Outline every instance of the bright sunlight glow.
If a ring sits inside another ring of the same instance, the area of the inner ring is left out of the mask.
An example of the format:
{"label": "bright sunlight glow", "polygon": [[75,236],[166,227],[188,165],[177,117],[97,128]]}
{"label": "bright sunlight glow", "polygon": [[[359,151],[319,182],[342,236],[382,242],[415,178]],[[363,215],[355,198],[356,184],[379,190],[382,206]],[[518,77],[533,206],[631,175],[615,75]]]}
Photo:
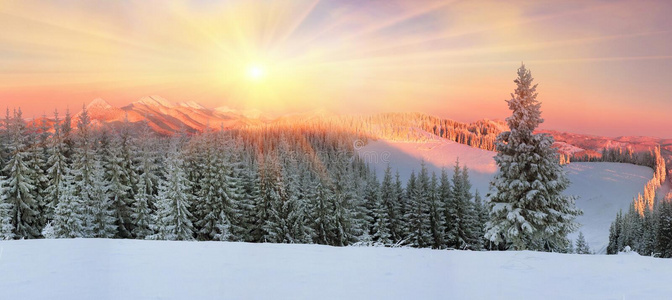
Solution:
{"label": "bright sunlight glow", "polygon": [[258,81],[264,78],[266,74],[265,70],[262,66],[258,65],[252,65],[248,67],[247,71],[247,75],[249,79],[256,81]]}

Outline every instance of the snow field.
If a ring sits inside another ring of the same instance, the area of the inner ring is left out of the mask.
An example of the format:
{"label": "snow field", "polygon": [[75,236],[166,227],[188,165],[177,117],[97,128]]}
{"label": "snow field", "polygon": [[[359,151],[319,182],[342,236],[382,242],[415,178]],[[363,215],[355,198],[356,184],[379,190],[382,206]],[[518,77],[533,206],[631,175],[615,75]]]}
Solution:
{"label": "snow field", "polygon": [[612,256],[576,255],[530,252],[484,252],[397,248],[355,247],[335,247],[314,245],[260,244],[221,242],[179,242],[99,239],[63,239],[55,240],[0,241],[0,287],[3,299],[339,299],[666,299],[672,291],[667,281],[672,269],[672,260],[639,256],[635,254]]}

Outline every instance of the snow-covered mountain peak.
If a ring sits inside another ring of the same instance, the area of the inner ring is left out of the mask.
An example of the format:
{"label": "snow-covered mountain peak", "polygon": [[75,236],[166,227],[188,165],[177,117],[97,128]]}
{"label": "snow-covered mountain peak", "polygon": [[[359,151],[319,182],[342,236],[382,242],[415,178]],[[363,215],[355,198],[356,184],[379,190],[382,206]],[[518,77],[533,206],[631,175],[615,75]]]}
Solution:
{"label": "snow-covered mountain peak", "polygon": [[101,98],[96,98],[86,106],[87,110],[94,110],[103,109],[101,110],[110,109],[114,107],[111,105],[105,100]]}
{"label": "snow-covered mountain peak", "polygon": [[156,95],[151,95],[153,96],[149,96],[143,97],[135,103],[150,106],[161,106],[165,107],[170,108],[174,107],[174,105],[166,99]]}
{"label": "snow-covered mountain peak", "polygon": [[180,106],[185,107],[196,109],[206,109],[205,107],[198,103],[194,101],[186,101],[188,102],[183,102],[179,103]]}
{"label": "snow-covered mountain peak", "polygon": [[231,108],[227,106],[222,106],[214,109],[216,112],[227,113],[237,112],[236,110]]}

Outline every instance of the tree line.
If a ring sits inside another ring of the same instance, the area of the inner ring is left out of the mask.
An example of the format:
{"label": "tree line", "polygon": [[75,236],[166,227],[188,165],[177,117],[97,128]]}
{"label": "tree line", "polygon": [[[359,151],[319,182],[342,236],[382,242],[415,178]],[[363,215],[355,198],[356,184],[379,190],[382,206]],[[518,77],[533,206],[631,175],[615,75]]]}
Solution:
{"label": "tree line", "polygon": [[632,250],[644,255],[649,255],[665,257],[672,257],[672,192],[664,197],[656,193],[667,178],[666,164],[660,153],[660,148],[656,147],[651,153],[654,163],[654,177],[645,184],[644,192],[637,195],[634,199],[627,212],[619,212],[610,227],[607,254],[616,254],[627,246]]}

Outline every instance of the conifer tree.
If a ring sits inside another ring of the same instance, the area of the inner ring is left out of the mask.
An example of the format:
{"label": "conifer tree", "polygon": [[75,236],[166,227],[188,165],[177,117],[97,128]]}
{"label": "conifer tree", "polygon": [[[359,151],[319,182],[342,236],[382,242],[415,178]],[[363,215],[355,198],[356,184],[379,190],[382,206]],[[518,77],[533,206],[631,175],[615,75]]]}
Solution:
{"label": "conifer tree", "polygon": [[89,223],[86,230],[90,232],[90,236],[98,238],[113,238],[118,234],[119,226],[119,221],[114,204],[110,197],[109,187],[104,180],[104,169],[96,162],[91,175],[93,184],[90,188],[89,197],[90,202],[88,208],[90,212]]}
{"label": "conifer tree", "polygon": [[240,214],[236,219],[231,221],[235,222],[234,231],[236,231],[235,235],[241,240],[248,242],[253,242],[258,241],[262,235],[260,221],[257,217],[257,209],[256,205],[263,203],[260,194],[260,184],[259,173],[255,162],[247,161],[247,167],[242,169],[240,173],[241,177],[241,195],[240,200],[235,203],[236,209]]}
{"label": "conifer tree", "polygon": [[402,215],[400,215],[401,210],[399,200],[398,192],[393,179],[391,169],[389,165],[386,168],[381,186],[381,205],[384,209],[384,212],[387,218],[389,226],[389,232],[391,241],[398,242],[402,240],[403,236],[403,224],[401,219]]}
{"label": "conifer tree", "polygon": [[431,237],[428,219],[429,215],[429,209],[426,198],[426,188],[428,188],[427,179],[426,180],[427,172],[424,166],[418,179],[413,171],[406,186],[406,195],[409,207],[406,213],[405,218],[408,224],[409,238],[410,245],[421,248],[431,245]]}
{"label": "conifer tree", "polygon": [[577,229],[578,225],[574,220],[581,212],[574,205],[575,198],[561,194],[570,184],[559,162],[555,148],[551,147],[554,141],[550,135],[532,133],[542,121],[540,104],[537,100],[536,85],[532,85],[533,77],[523,64],[518,70],[517,87],[511,98],[507,103],[514,114],[506,119],[510,131],[502,132],[497,139],[497,153],[495,160],[499,168],[492,183],[492,187],[489,199],[490,220],[486,225],[486,238],[493,243],[515,250],[529,249],[551,251],[562,251],[567,248],[569,241],[566,235]]}
{"label": "conifer tree", "polygon": [[49,181],[46,173],[48,168],[47,163],[49,147],[48,141],[51,135],[49,131],[47,120],[44,114],[37,132],[29,132],[29,139],[36,141],[29,146],[31,150],[29,155],[30,157],[29,167],[34,174],[34,181],[35,189],[33,195],[37,205],[37,210],[39,213],[37,218],[36,225],[41,232],[42,228],[46,225],[49,220],[48,217],[48,207],[49,203],[47,190],[49,186]]}
{"label": "conifer tree", "polygon": [[394,241],[397,244],[405,244],[407,240],[408,236],[408,228],[406,224],[405,217],[407,210],[408,206],[406,201],[405,192],[400,176],[398,169],[395,174],[394,195],[396,195],[395,211],[399,224],[397,228],[398,232],[398,239]]}
{"label": "conifer tree", "polygon": [[321,180],[316,178],[309,181],[311,188],[307,196],[311,204],[310,209],[310,215],[313,221],[313,230],[314,234],[312,239],[315,243],[327,245],[333,240],[332,233],[334,231],[330,204],[328,191],[322,184]]}
{"label": "conifer tree", "polygon": [[132,201],[131,197],[132,191],[130,172],[133,172],[132,166],[128,165],[122,153],[121,142],[118,138],[109,138],[105,132],[101,138],[99,153],[101,158],[104,175],[102,179],[109,196],[109,203],[114,217],[117,235],[121,238],[130,238],[133,225],[132,222]]}
{"label": "conifer tree", "polygon": [[292,243],[311,243],[313,234],[309,222],[309,210],[306,195],[307,191],[302,188],[301,182],[303,181],[301,177],[306,176],[305,171],[300,169],[298,162],[294,156],[290,154],[289,158],[285,164],[285,168],[283,169],[285,181],[285,189],[288,195],[287,203],[288,211],[287,220],[288,218],[288,230],[289,232],[287,242]]}
{"label": "conifer tree", "polygon": [[582,232],[579,232],[579,234],[576,241],[575,249],[575,253],[578,254],[591,254],[590,248],[588,244],[585,239],[585,237]]}
{"label": "conifer tree", "polygon": [[157,192],[159,179],[157,174],[158,170],[156,153],[153,148],[156,143],[152,137],[150,131],[149,127],[146,123],[142,124],[141,135],[142,139],[135,155],[139,158],[139,162],[136,167],[136,174],[138,174],[137,190],[132,208],[132,212],[131,217],[133,221],[133,236],[139,239],[144,239],[153,234],[153,229],[155,226],[152,219],[153,212],[152,208],[155,207],[155,199]]}
{"label": "conifer tree", "polygon": [[60,189],[64,174],[70,173],[69,166],[67,163],[65,156],[63,139],[61,133],[61,126],[57,111],[54,112],[55,120],[53,128],[54,132],[51,139],[50,146],[48,151],[49,155],[46,162],[47,166],[46,174],[48,179],[48,186],[45,191],[47,204],[44,213],[49,221],[53,220],[56,207],[61,197],[62,192]]}
{"label": "conifer tree", "polygon": [[[226,192],[228,188],[226,174],[229,167],[225,165],[225,161],[221,154],[220,149],[214,147],[214,135],[208,130],[204,135],[204,144],[201,148],[203,159],[199,168],[203,174],[196,183],[199,186],[194,213],[197,216],[195,226],[198,230],[197,235],[199,240],[213,240],[218,233],[218,226],[223,212],[226,215],[225,209],[231,207],[231,200]],[[228,221],[228,217],[221,221]]]}
{"label": "conifer tree", "polygon": [[77,140],[72,155],[72,174],[74,177],[73,181],[75,185],[74,195],[81,203],[83,207],[82,213],[84,218],[84,237],[89,237],[93,236],[93,228],[94,208],[97,204],[98,199],[97,190],[94,173],[98,163],[93,146],[95,143],[91,130],[91,121],[86,106],[83,106],[83,109],[79,116],[77,123]]}
{"label": "conifer tree", "polygon": [[11,203],[7,201],[7,195],[5,191],[6,181],[4,177],[0,176],[0,240],[10,240],[14,238],[14,228],[12,224],[12,215],[13,207]]}
{"label": "conifer tree", "polygon": [[[378,217],[384,217],[385,219],[383,222],[387,228],[389,221],[386,216],[382,216],[382,212],[378,211],[381,204],[380,184],[377,179],[375,172],[367,172],[366,181],[363,192],[364,205],[365,209],[363,212],[362,217],[366,219],[362,221],[370,226],[364,229],[367,231],[366,237],[369,241],[373,241],[375,232],[383,228],[375,228],[378,221]],[[389,236],[388,229],[385,230]]]}
{"label": "conifer tree", "polygon": [[[244,241],[249,234],[249,213],[253,208],[253,201],[250,201],[245,193],[246,188],[244,181],[247,173],[246,164],[247,159],[239,148],[239,145],[235,144],[228,147],[232,149],[233,154],[228,156],[221,157],[227,167],[220,171],[226,171],[223,175],[225,179],[224,194],[229,201],[225,201],[224,216],[219,218],[218,233],[220,237],[225,233],[220,230],[228,226],[228,230],[227,239],[233,241]],[[227,146],[220,141],[220,150]],[[257,185],[256,195],[259,195]],[[221,137],[223,130],[220,130]]]}
{"label": "conifer tree", "polygon": [[367,223],[358,223],[356,219],[356,215],[363,216],[364,214],[356,210],[357,206],[361,205],[362,201],[357,197],[359,197],[356,185],[357,178],[356,178],[348,157],[341,152],[336,159],[336,172],[334,182],[331,186],[331,194],[328,198],[330,201],[332,209],[332,225],[333,230],[332,234],[333,238],[330,244],[336,246],[344,246],[357,241],[357,237],[361,238],[363,234],[362,225]]}
{"label": "conifer tree", "polygon": [[468,168],[461,168],[458,159],[455,164],[451,184],[444,184],[450,187],[447,204],[447,217],[450,223],[446,224],[449,229],[447,239],[447,246],[451,248],[479,250],[481,248],[480,227],[478,216],[474,203],[471,200],[472,196],[470,191],[471,185],[468,176]]}
{"label": "conifer tree", "polygon": [[286,198],[282,173],[276,154],[267,155],[263,162],[260,188],[262,203],[257,205],[258,213],[256,218],[263,222],[262,229],[263,234],[261,237],[261,242],[270,242],[279,243],[283,241],[288,229],[286,221],[286,207],[284,206]]}
{"label": "conifer tree", "polygon": [[80,198],[75,195],[74,177],[66,167],[61,174],[61,178],[58,183],[59,199],[55,207],[54,216],[52,223],[55,237],[60,238],[72,238],[85,237],[86,216],[84,214],[86,210]]}
{"label": "conifer tree", "polygon": [[149,238],[154,239],[177,240],[194,240],[194,232],[193,225],[191,220],[192,214],[189,209],[191,200],[191,195],[189,191],[190,183],[184,170],[184,164],[176,142],[173,142],[165,167],[166,171],[165,180],[160,181],[157,199],[157,206],[156,234]]}
{"label": "conifer tree", "polygon": [[10,134],[10,143],[8,148],[11,151],[9,160],[3,171],[7,175],[7,179],[5,187],[6,201],[11,204],[12,211],[11,214],[12,223],[14,227],[15,238],[37,238],[40,234],[40,230],[38,216],[38,204],[34,198],[35,194],[36,174],[29,164],[30,156],[30,152],[26,138],[26,127],[20,110],[17,111],[11,121],[9,130]]}
{"label": "conifer tree", "polygon": [[[659,254],[661,257],[668,258],[672,257],[672,202],[668,201],[662,201],[659,205],[659,209],[657,226],[656,231],[657,237],[657,242],[655,248],[655,252]],[[612,238],[610,235],[610,245]]]}
{"label": "conifer tree", "polygon": [[444,235],[443,240],[446,247],[453,248],[457,247],[457,225],[458,221],[457,216],[457,205],[453,197],[452,188],[446,169],[444,167],[441,172],[437,193],[440,200],[442,202],[444,218]]}
{"label": "conifer tree", "polygon": [[444,237],[445,228],[444,227],[445,222],[443,208],[440,198],[439,183],[436,174],[432,173],[431,181],[429,187],[428,193],[429,215],[429,222],[432,239],[431,247],[435,249],[443,248],[445,244]]}

